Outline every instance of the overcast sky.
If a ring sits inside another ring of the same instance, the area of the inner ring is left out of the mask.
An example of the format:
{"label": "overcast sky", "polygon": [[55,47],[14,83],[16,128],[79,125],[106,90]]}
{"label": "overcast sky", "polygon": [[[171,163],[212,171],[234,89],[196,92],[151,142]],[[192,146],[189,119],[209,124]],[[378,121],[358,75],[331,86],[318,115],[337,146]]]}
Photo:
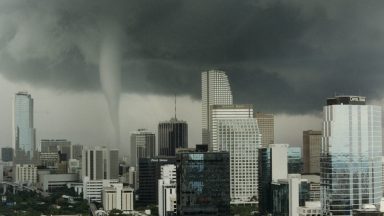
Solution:
{"label": "overcast sky", "polygon": [[[276,142],[301,143],[301,129],[321,129],[320,113],[326,98],[335,94],[362,94],[372,101],[379,101],[383,98],[384,38],[384,1],[355,1],[351,0],[331,1],[276,1],[234,0],[186,1],[174,0],[152,1],[148,0],[126,1],[80,1],[62,0],[54,1],[2,0],[0,4],[0,137],[1,145],[9,145],[11,138],[11,103],[14,92],[27,89],[35,99],[35,120],[38,138],[66,138],[74,142],[89,145],[101,145],[110,141],[112,127],[105,95],[114,95],[113,91],[122,91],[120,106],[120,119],[122,143],[129,138],[129,131],[142,127],[155,130],[158,121],[169,119],[173,114],[173,94],[178,94],[178,116],[188,121],[190,125],[190,144],[200,143],[200,71],[212,68],[220,69],[228,72],[236,103],[253,103],[258,111],[276,113]],[[100,69],[112,72],[106,76],[100,81]],[[117,79],[122,88],[114,88]],[[104,56],[116,56],[112,61]]]}

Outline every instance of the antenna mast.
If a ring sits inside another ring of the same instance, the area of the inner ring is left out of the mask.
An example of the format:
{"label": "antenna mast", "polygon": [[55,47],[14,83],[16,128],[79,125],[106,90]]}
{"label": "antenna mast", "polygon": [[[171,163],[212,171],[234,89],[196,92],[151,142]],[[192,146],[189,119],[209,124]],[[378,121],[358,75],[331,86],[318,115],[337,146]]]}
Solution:
{"label": "antenna mast", "polygon": [[176,113],[177,113],[176,99],[176,93],[174,96],[174,110],[175,114],[174,112],[175,116],[175,119],[177,119]]}

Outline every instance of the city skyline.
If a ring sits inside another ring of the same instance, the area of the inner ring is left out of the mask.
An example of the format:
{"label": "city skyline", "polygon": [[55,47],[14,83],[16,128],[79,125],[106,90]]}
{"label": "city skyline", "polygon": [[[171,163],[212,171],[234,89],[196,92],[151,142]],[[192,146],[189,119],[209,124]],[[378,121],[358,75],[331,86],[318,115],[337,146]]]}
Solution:
{"label": "city skyline", "polygon": [[[367,96],[371,103],[381,104],[383,99],[381,68],[381,32],[382,2],[363,3],[358,1],[340,3],[317,1],[309,3],[305,1],[224,1],[216,8],[217,2],[182,2],[172,0],[165,4],[157,3],[153,5],[121,1],[111,4],[101,1],[85,1],[75,7],[65,2],[54,2],[47,4],[36,2],[28,4],[21,1],[2,1],[0,6],[11,13],[1,13],[0,36],[0,83],[2,90],[0,94],[0,146],[10,146],[11,139],[9,127],[9,100],[16,91],[27,90],[36,100],[36,116],[37,140],[48,138],[65,138],[84,145],[98,144],[108,145],[114,134],[105,98],[101,93],[100,71],[112,63],[114,72],[121,66],[121,98],[116,92],[104,95],[120,98],[120,123],[123,142],[129,138],[125,134],[138,128],[156,129],[156,124],[172,116],[172,96],[176,93],[179,98],[179,117],[189,122],[189,145],[200,143],[200,72],[211,69],[227,71],[236,103],[253,103],[256,111],[276,114],[276,142],[285,142],[295,145],[301,145],[301,131],[307,129],[317,130],[321,128],[321,107],[325,98],[336,93],[360,94]],[[109,63],[101,64],[99,57],[101,47],[117,59]],[[110,38],[101,38],[107,29],[114,33]],[[71,120],[79,125],[80,133],[70,126]],[[51,128],[51,119],[61,123]],[[93,140],[89,134],[98,134]],[[155,112],[147,106],[157,107]],[[293,122],[301,129],[289,125]],[[141,115],[148,119],[135,118]],[[355,17],[352,21],[344,17]],[[151,14],[158,14],[154,20]],[[72,15],[79,19],[69,19]],[[355,26],[367,26],[362,29]],[[116,39],[116,43],[107,42]],[[155,19],[157,25],[151,24]],[[364,74],[361,79],[355,78]],[[115,44],[120,41],[120,47]]]}

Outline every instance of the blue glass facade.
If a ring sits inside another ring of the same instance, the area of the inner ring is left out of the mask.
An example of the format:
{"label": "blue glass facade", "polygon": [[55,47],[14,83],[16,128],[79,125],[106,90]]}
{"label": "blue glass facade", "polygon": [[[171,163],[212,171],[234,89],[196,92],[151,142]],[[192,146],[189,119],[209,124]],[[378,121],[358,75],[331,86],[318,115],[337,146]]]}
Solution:
{"label": "blue glass facade", "polygon": [[30,158],[25,158],[25,160],[31,160],[33,156],[35,149],[35,130],[33,126],[33,100],[30,94],[24,92],[20,92],[15,95],[14,101],[13,112],[14,136],[14,148],[17,154],[19,151],[21,155],[25,155]]}
{"label": "blue glass facade", "polygon": [[[381,163],[382,147],[382,136],[381,107],[359,104],[341,104],[333,103],[324,107],[323,136],[320,169],[321,185],[321,195],[322,213],[325,215],[352,215],[352,209],[361,209],[363,204],[373,204],[379,206],[382,194],[382,167]],[[361,97],[356,99],[362,101]]]}

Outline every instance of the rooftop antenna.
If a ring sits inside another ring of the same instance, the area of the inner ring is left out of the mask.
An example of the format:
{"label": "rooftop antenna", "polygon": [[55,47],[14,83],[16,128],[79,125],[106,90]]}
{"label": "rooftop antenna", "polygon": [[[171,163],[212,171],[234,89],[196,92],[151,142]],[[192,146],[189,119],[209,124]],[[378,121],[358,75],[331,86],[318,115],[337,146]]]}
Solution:
{"label": "rooftop antenna", "polygon": [[176,100],[176,94],[175,92],[174,99],[174,110],[175,114],[174,112],[175,117],[174,115],[176,121],[177,118],[176,115],[177,111]]}

